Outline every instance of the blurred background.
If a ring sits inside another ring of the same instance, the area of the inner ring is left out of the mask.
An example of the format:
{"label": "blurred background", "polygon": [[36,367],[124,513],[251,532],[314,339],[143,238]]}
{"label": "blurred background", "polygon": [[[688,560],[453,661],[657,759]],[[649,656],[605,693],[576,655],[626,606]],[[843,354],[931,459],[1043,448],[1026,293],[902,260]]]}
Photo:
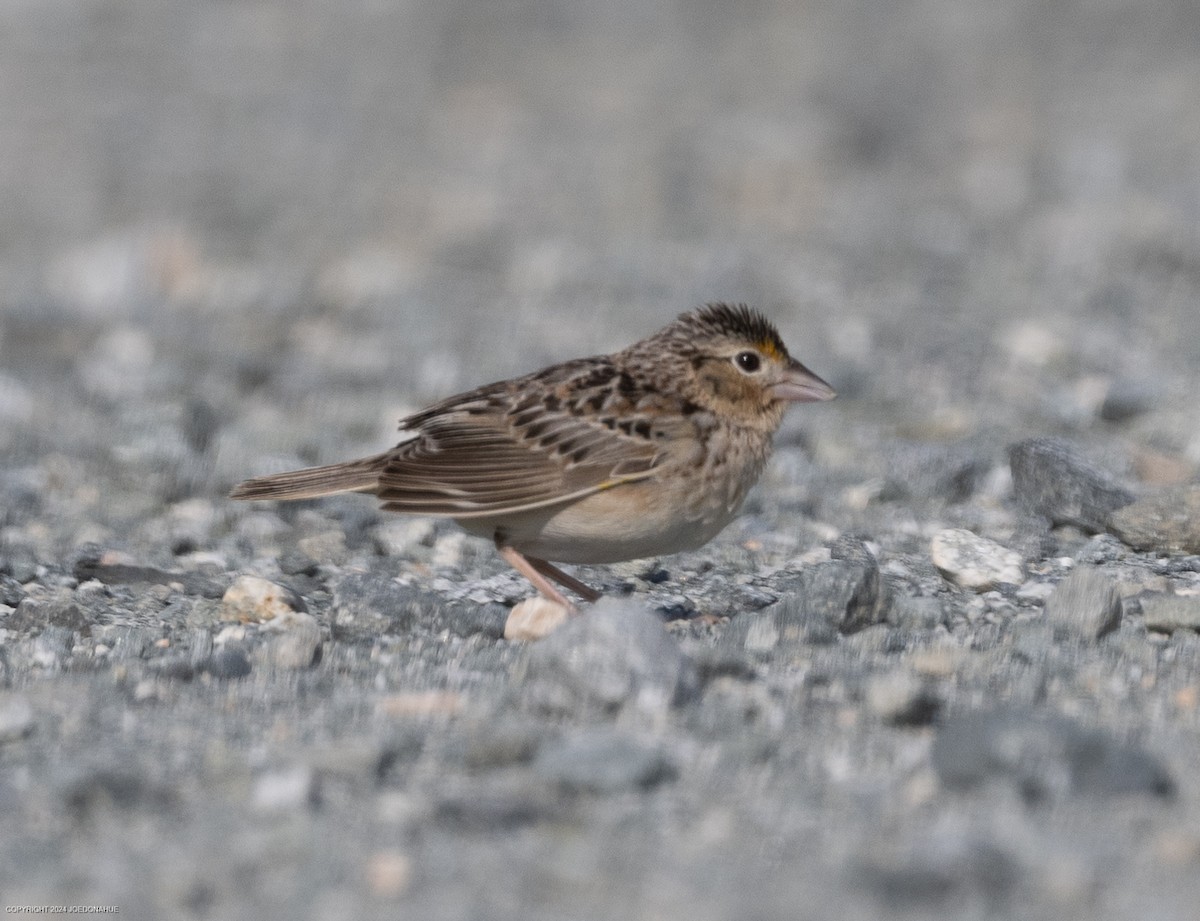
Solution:
{"label": "blurred background", "polygon": [[[907,437],[959,438],[985,431],[1087,429],[1128,408],[1125,433],[1193,466],[1200,457],[1193,395],[1200,285],[1200,6],[1190,0],[940,0],[716,3],[657,0],[459,0],[337,3],[204,0],[0,0],[0,448],[13,465],[57,463],[52,479],[128,478],[155,503],[196,490],[214,495],[265,463],[335,459],[388,443],[398,414],[427,400],[559,359],[615,349],[708,299],[750,301],[776,318],[793,350],[848,397],[810,423],[816,427],[903,427]],[[180,480],[181,459],[219,444],[216,461]]]}
{"label": "blurred background", "polygon": [[[797,904],[860,905],[842,917],[1195,917],[1198,645],[1192,631],[1149,635],[1139,615],[1099,642],[1045,625],[1041,600],[1071,559],[1112,561],[1123,592],[1194,583],[1193,560],[1133,558],[1112,538],[1020,532],[1006,447],[1036,434],[1063,434],[1134,490],[1197,479],[1200,454],[1200,2],[1175,0],[0,0],[0,815],[0,880],[28,904],[118,904],[124,919],[147,891],[158,916],[363,918],[411,885],[411,917],[795,917]],[[838,401],[790,411],[772,463],[737,523],[701,552],[652,569],[605,570],[597,585],[638,584],[676,624],[685,658],[652,662],[591,635],[604,696],[628,667],[636,699],[668,700],[694,651],[706,688],[658,727],[685,770],[674,784],[636,748],[551,747],[591,717],[529,716],[521,646],[492,639],[497,605],[527,591],[487,546],[440,525],[380,513],[362,496],[274,506],[227,501],[229,487],[248,476],[382,450],[403,413],[461,389],[634,342],[695,305],[719,299],[750,302],[774,317],[793,353],[840,390]],[[765,660],[717,616],[800,596],[806,563],[837,545],[847,561],[878,548],[898,622],[845,637],[793,630]],[[297,588],[328,640],[320,667],[272,664],[276,640],[225,621],[217,600],[235,577],[252,571]],[[931,563],[930,535],[950,525],[1019,546],[1031,569],[1029,595],[952,591]],[[980,794],[942,790],[925,754],[944,710],[1016,703],[1013,720],[990,721],[943,759],[987,765]],[[597,795],[561,795],[538,765],[556,750],[622,784]],[[1180,795],[1165,801],[1157,762],[1129,740],[1163,755]],[[1074,501],[1075,475],[1044,478]]]}

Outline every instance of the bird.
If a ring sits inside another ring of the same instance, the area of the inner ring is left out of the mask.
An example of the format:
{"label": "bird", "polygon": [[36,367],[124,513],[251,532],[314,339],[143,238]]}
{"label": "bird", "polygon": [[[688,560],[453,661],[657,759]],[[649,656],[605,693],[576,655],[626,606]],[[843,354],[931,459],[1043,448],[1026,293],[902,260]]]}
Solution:
{"label": "bird", "polygon": [[557,585],[592,603],[602,594],[554,564],[609,564],[697,549],[711,540],[735,517],[770,456],[773,438],[789,404],[833,400],[835,389],[790,355],[774,324],[746,304],[709,303],[618,352],[566,361],[527,375],[482,386],[448,398],[399,421],[406,438],[388,450],[364,458],[248,479],[232,489],[231,498],[241,500],[300,500],[347,492],[374,494],[384,510],[451,519],[469,533],[491,540],[502,558],[543,596],[571,611],[577,610]]}

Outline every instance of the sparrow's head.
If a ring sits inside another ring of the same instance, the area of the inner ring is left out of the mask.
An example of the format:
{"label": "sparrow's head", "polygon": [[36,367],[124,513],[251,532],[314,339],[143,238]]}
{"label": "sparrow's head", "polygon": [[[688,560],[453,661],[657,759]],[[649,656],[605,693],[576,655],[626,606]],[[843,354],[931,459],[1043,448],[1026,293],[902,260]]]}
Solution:
{"label": "sparrow's head", "polygon": [[691,396],[697,403],[719,414],[731,415],[742,421],[761,420],[772,427],[777,426],[788,403],[822,401],[834,398],[837,394],[828,384],[790,356],[776,328],[762,315],[746,306],[715,303],[683,316],[651,338],[662,338],[664,346],[681,360]]}

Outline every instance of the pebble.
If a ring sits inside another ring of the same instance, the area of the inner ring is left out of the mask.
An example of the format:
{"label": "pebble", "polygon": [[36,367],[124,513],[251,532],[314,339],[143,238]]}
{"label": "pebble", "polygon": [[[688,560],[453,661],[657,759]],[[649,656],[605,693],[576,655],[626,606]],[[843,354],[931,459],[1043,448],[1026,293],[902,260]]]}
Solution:
{"label": "pebble", "polygon": [[398,630],[409,629],[415,624],[423,603],[421,590],[414,586],[404,584],[389,576],[364,573],[352,573],[339,580],[333,589],[332,602],[335,621],[339,626],[361,621],[362,626],[385,624]]}
{"label": "pebble", "polygon": [[392,899],[402,896],[410,887],[413,875],[412,861],[404,852],[393,850],[382,850],[369,854],[364,869],[364,877],[369,891],[375,898]]}
{"label": "pebble", "polygon": [[937,533],[931,541],[931,558],[934,565],[945,578],[956,585],[978,592],[989,591],[1002,584],[1020,585],[1024,579],[1022,559],[1018,553],[965,529],[947,529]]}
{"label": "pebble", "polygon": [[693,667],[656,616],[635,602],[605,597],[581,616],[572,618],[543,641],[530,645],[511,686],[517,704],[545,713],[611,716],[627,712],[653,719],[661,718],[671,706],[691,696],[697,685]]}
{"label": "pebble", "polygon": [[807,568],[800,575],[780,586],[780,601],[777,606],[779,624],[785,633],[798,626],[803,632],[811,622],[825,623],[846,635],[886,621],[891,601],[891,595],[881,577],[878,566],[868,554],[858,560],[836,559]]}
{"label": "pebble", "polygon": [[1181,629],[1200,630],[1200,596],[1188,596],[1162,593],[1164,594],[1147,594],[1140,596],[1140,605],[1146,627],[1157,632],[1171,632]]}
{"label": "pebble", "polygon": [[256,650],[255,658],[258,663],[286,669],[305,669],[318,664],[322,656],[322,633],[319,622],[312,615],[302,612],[292,612],[268,622],[267,627],[274,631],[279,631],[278,635],[271,636],[262,647]]}
{"label": "pebble", "polygon": [[1161,389],[1157,382],[1141,379],[1135,379],[1118,377],[1111,382],[1099,410],[1100,419],[1110,422],[1125,422],[1152,409],[1161,397]]}
{"label": "pebble", "polygon": [[0,574],[0,604],[14,608],[18,606],[26,595],[21,583],[9,575]]}
{"label": "pebble", "polygon": [[605,794],[627,790],[648,789],[677,776],[677,769],[659,748],[613,730],[595,730],[573,734],[540,747],[532,766],[536,774],[568,791]]}
{"label": "pebble", "polygon": [[244,575],[237,578],[224,593],[221,603],[221,616],[222,620],[246,623],[261,623],[305,610],[304,602],[296,593],[286,587],[257,576]]}
{"label": "pebble", "polygon": [[318,805],[320,800],[319,782],[316,773],[306,765],[296,765],[288,768],[267,772],[258,777],[254,785],[251,799],[254,808],[262,812],[281,813]]}
{"label": "pebble", "polygon": [[31,734],[35,727],[35,717],[33,709],[28,700],[21,695],[6,694],[0,698],[0,744],[17,741]]}
{"label": "pebble", "polygon": [[1063,717],[1044,717],[1032,710],[1015,708],[958,714],[944,721],[934,740],[931,756],[933,767],[942,783],[951,789],[971,789],[990,779],[1006,779],[1028,803],[1033,804],[1080,794],[1098,795],[1139,794],[1170,798],[1176,786],[1170,774],[1157,758],[1136,746]]}
{"label": "pebble", "polygon": [[88,622],[76,601],[74,593],[65,588],[39,594],[28,594],[16,605],[14,613],[8,618],[8,629],[35,632],[47,627],[59,628],[69,631],[82,631],[88,626]]}
{"label": "pebble", "polygon": [[1114,511],[1109,521],[1112,531],[1124,542],[1135,549],[1148,552],[1200,554],[1200,486],[1193,485],[1165,490]]}
{"label": "pebble", "polygon": [[910,631],[930,631],[946,623],[946,610],[942,599],[932,596],[920,596],[902,595],[894,599],[889,612],[888,621],[903,630]]}
{"label": "pebble", "polygon": [[204,670],[213,677],[219,679],[235,679],[244,677],[250,674],[252,667],[250,659],[244,651],[237,647],[227,645],[217,650],[204,664]]}
{"label": "pebble", "polygon": [[1063,439],[1051,437],[1036,437],[1009,446],[1009,456],[1013,479],[1013,491],[1019,505],[1028,512],[1049,520],[1054,525],[1073,525],[1091,533],[1105,531],[1110,514],[1134,500],[1134,495],[1106,472],[1087,460],[1075,446]]}
{"label": "pebble", "polygon": [[888,724],[899,726],[920,726],[930,724],[936,716],[941,704],[932,691],[929,682],[906,670],[898,669],[884,673],[873,675],[866,684],[865,699],[868,710]]}
{"label": "pebble", "polygon": [[570,609],[552,600],[538,596],[533,596],[517,604],[511,611],[505,623],[504,632],[504,639],[512,641],[529,641],[542,639],[566,623],[570,615]]}
{"label": "pebble", "polygon": [[73,645],[73,632],[65,627],[49,627],[38,635],[33,642],[30,657],[32,664],[47,670],[53,670],[63,667],[70,656]]}
{"label": "pebble", "polygon": [[1059,582],[1045,604],[1045,615],[1051,626],[1084,639],[1097,639],[1118,627],[1122,613],[1122,603],[1114,582],[1093,566],[1080,565]]}

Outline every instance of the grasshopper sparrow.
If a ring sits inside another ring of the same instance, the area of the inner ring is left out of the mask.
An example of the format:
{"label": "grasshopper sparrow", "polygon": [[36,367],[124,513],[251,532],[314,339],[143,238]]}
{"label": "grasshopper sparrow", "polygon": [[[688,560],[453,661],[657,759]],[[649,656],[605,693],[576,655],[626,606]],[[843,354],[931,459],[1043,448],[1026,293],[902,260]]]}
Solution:
{"label": "grasshopper sparrow", "polygon": [[700,548],[734,517],[762,470],[788,403],[829,400],[836,395],[831,387],[790,356],[773,324],[744,305],[710,304],[617,353],[574,360],[454,396],[400,421],[411,437],[383,453],[358,460],[255,478],[238,485],[231,495],[237,499],[306,499],[349,491],[375,494],[387,510],[452,518],[470,533],[493,540],[500,554],[547,598],[571,606],[552,581],[593,602],[600,594],[549,562],[607,563]]}

